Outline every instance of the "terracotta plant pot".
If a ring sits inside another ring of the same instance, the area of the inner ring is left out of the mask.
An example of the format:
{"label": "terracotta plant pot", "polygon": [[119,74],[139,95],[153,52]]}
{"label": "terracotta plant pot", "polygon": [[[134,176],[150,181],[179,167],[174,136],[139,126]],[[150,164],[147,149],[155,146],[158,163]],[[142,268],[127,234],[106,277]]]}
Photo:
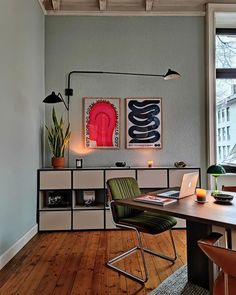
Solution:
{"label": "terracotta plant pot", "polygon": [[63,157],[52,157],[52,164],[53,168],[57,169],[62,168],[66,167],[65,166],[65,158]]}

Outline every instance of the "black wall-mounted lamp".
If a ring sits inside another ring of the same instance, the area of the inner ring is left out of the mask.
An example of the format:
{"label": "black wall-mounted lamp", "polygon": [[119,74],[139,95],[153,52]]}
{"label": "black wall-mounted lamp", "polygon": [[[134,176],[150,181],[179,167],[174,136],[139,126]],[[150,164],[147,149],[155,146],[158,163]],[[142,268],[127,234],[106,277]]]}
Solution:
{"label": "black wall-mounted lamp", "polygon": [[63,102],[65,106],[65,107],[69,112],[69,104],[67,105],[61,94],[61,93],[56,94],[53,90],[53,92],[51,94],[46,97],[43,101],[44,103],[53,104]]}
{"label": "black wall-mounted lamp", "polygon": [[173,70],[169,69],[168,69],[167,73],[164,75],[163,76],[164,80],[175,80],[180,78],[182,76],[177,72]]}
{"label": "black wall-mounted lamp", "polygon": [[68,100],[67,105],[61,94],[59,93],[56,95],[54,91],[43,100],[44,103],[54,104],[55,103],[63,102],[67,110],[69,111],[70,100],[70,96],[73,96],[73,89],[70,88],[70,83],[72,73],[73,74],[96,74],[119,75],[140,76],[157,77],[161,77],[165,79],[163,80],[175,80],[180,78],[182,76],[177,72],[173,70],[169,69],[168,70],[166,74],[157,74],[137,73],[122,72],[104,71],[71,71],[68,76],[67,84],[67,88],[65,90],[65,96],[66,94]]}

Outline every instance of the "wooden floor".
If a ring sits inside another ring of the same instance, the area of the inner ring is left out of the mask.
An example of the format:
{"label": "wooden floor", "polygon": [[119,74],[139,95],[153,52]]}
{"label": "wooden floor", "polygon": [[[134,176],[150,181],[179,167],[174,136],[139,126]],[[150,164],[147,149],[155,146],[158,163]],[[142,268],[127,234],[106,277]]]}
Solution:
{"label": "wooden floor", "polygon": [[[175,264],[153,256],[149,254],[146,255],[150,277],[148,281],[144,286],[116,272],[105,266],[106,261],[129,247],[133,246],[135,237],[133,232],[129,231],[113,230],[115,231],[101,231],[54,233],[42,233],[37,235],[4,267],[0,272],[0,295],[19,295],[38,294],[42,295],[53,294],[61,295],[96,294],[148,294],[151,290],[155,288],[166,278],[180,267],[186,263],[186,238],[184,230],[174,230],[173,234],[177,246],[178,258]],[[171,255],[171,246],[168,234],[165,233],[154,237],[146,234],[144,244]],[[124,261],[120,261],[119,265],[124,267],[128,271],[132,270],[134,274],[140,275],[139,269],[141,260],[139,254],[133,254]]]}

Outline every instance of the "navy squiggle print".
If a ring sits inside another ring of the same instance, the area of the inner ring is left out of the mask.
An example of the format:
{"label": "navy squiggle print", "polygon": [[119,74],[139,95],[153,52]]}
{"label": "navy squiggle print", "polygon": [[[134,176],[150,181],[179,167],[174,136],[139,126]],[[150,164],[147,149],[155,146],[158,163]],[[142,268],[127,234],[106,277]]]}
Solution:
{"label": "navy squiggle print", "polygon": [[132,138],[129,142],[132,143],[153,143],[157,142],[160,138],[160,134],[157,130],[160,125],[160,120],[156,117],[160,112],[159,103],[160,105],[160,100],[149,100],[139,101],[133,100],[128,102],[128,106],[131,111],[128,116],[129,120],[134,126],[130,127],[128,131],[129,136]]}

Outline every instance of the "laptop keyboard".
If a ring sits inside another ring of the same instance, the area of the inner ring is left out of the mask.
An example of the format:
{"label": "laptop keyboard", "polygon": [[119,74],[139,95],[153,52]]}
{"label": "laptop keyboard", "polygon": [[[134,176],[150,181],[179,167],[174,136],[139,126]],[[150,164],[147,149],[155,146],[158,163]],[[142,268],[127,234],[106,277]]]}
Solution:
{"label": "laptop keyboard", "polygon": [[175,198],[179,197],[179,191],[178,193],[174,193],[169,195],[169,197]]}

